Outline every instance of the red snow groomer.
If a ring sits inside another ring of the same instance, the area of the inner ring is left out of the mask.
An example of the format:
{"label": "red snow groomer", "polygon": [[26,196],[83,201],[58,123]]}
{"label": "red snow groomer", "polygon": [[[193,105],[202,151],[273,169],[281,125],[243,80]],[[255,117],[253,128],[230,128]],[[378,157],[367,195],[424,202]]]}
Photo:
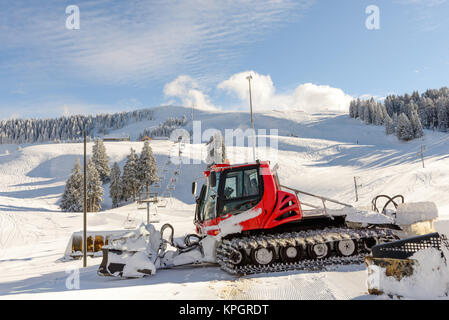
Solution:
{"label": "red snow groomer", "polygon": [[[215,237],[214,258],[226,272],[237,274],[318,268],[331,264],[340,264],[362,262],[365,255],[374,245],[399,239],[392,231],[400,229],[390,222],[372,224],[347,222],[346,214],[356,210],[351,205],[327,198],[280,185],[276,171],[277,165],[272,169],[269,162],[261,161],[251,163],[234,165],[224,164],[214,165],[204,172],[206,180],[197,196],[197,181],[193,182],[192,191],[196,200],[195,223],[198,241],[192,241],[192,234],[186,237],[182,246],[173,241],[173,227],[164,224],[161,230],[162,235],[167,226],[172,230],[170,240],[162,240],[178,248],[178,255],[199,248],[202,253],[201,240],[207,237]],[[117,263],[117,255],[122,253],[115,246],[114,250],[103,249],[103,261],[98,272],[102,275],[120,275],[125,263]],[[298,199],[298,195],[318,200],[319,204],[307,203]],[[337,204],[341,209],[331,209]],[[171,267],[166,262],[162,267]]]}
{"label": "red snow groomer", "polygon": [[[276,171],[277,167],[270,169],[270,162],[258,161],[254,163],[234,165],[223,164],[212,166],[204,175],[208,178],[196,200],[195,226],[199,235],[224,236],[217,249],[217,262],[227,271],[233,273],[251,273],[262,271],[289,269],[299,269],[305,266],[311,267],[316,260],[321,267],[327,263],[361,261],[360,253],[368,252],[372,246],[382,242],[388,242],[396,239],[391,230],[398,230],[397,225],[389,224],[371,226],[364,228],[347,228],[345,210],[334,210],[327,207],[326,203],[336,204],[345,208],[354,209],[351,205],[327,198],[280,185]],[[298,201],[298,195],[315,198],[321,202],[321,206]],[[192,192],[196,195],[196,181],[192,187]]]}

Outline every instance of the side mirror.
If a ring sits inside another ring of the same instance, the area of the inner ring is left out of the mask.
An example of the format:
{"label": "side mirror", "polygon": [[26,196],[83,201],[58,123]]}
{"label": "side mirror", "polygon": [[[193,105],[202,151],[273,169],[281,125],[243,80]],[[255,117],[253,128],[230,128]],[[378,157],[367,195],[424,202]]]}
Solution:
{"label": "side mirror", "polygon": [[210,186],[213,188],[217,187],[216,186],[217,180],[216,173],[215,171],[211,171],[210,178]]}
{"label": "side mirror", "polygon": [[195,180],[192,184],[192,194],[195,198],[196,197],[197,187],[197,183]]}

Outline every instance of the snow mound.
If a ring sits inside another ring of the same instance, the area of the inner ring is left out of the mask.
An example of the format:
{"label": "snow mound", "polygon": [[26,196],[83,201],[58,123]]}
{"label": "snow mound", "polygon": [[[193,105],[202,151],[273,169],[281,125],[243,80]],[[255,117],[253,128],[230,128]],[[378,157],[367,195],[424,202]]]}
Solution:
{"label": "snow mound", "polygon": [[429,299],[448,298],[449,294],[449,267],[445,258],[449,256],[449,252],[445,247],[442,252],[434,248],[428,248],[417,252],[410,258],[415,261],[413,268],[413,272],[411,276],[403,278],[399,280],[392,276],[386,276],[386,270],[378,266],[371,266],[373,271],[368,278],[368,287],[379,287],[383,293],[390,296],[398,296],[403,298],[416,299]]}
{"label": "snow mound", "polygon": [[138,270],[146,270],[150,271],[152,275],[156,274],[156,268],[155,263],[151,262],[149,258],[145,252],[137,252],[128,259],[127,258],[125,266],[123,270],[123,276],[129,278],[140,278],[146,275]]}
{"label": "snow mound", "polygon": [[422,222],[436,219],[438,216],[438,210],[436,204],[432,202],[417,202],[415,203],[409,203],[399,204],[397,209],[396,216],[396,222],[400,225],[410,225],[418,222]]}
{"label": "snow mound", "polygon": [[390,217],[386,215],[373,211],[369,211],[355,208],[351,208],[347,207],[347,208],[342,209],[342,214],[346,215],[346,222],[359,223],[363,225],[374,224],[394,224],[394,220]]}

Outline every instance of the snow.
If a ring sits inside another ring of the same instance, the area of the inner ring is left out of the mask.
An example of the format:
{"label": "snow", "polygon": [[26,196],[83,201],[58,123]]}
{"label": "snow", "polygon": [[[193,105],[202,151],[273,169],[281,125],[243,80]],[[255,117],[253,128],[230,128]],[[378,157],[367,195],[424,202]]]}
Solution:
{"label": "snow", "polygon": [[[370,266],[374,270],[369,276],[367,280],[371,287],[375,286],[381,290],[385,295],[394,296],[411,299],[431,299],[448,298],[449,294],[449,267],[444,257],[442,257],[442,252],[434,248],[428,248],[417,252],[409,259],[416,261],[413,267],[413,272],[411,276],[407,277],[403,277],[400,281],[391,276],[386,276],[385,269],[377,266]],[[447,248],[443,248],[444,256],[449,257]]]}
{"label": "snow", "polygon": [[[118,281],[96,275],[101,258],[88,258],[88,268],[82,269],[82,261],[59,262],[73,233],[82,230],[83,214],[61,212],[59,205],[65,182],[77,158],[82,159],[83,144],[54,144],[22,145],[19,151],[16,145],[0,145],[0,299],[88,299],[101,297],[105,299],[243,299],[249,298],[280,299],[369,299],[366,286],[367,274],[365,265],[351,265],[320,272],[290,272],[237,278],[222,271],[216,266],[183,267],[170,270],[158,270],[155,276],[141,279]],[[386,136],[383,127],[368,126],[343,114],[268,111],[254,114],[256,128],[279,129],[277,157],[270,158],[272,164],[279,163],[278,174],[283,185],[321,195],[354,205],[358,210],[369,212],[371,200],[377,194],[403,194],[407,202],[431,201],[436,203],[439,213],[435,226],[439,232],[449,234],[449,158],[447,154],[448,134],[426,131],[423,139],[405,143],[392,136]],[[191,182],[200,176],[205,164],[182,164],[176,187],[166,208],[151,207],[151,212],[159,214],[160,222],[153,224],[158,231],[165,222],[174,225],[176,239],[195,231],[193,224],[194,200],[191,195]],[[129,215],[137,226],[146,221],[146,210],[138,210],[135,202],[112,210],[109,192],[106,188],[103,212],[88,214],[88,232],[122,230]],[[224,112],[218,113],[195,110],[195,120],[201,120],[202,129],[217,128],[249,128],[248,114],[243,112]],[[190,116],[190,108],[155,108],[155,120],[136,123],[109,133],[114,136],[123,133],[135,139],[143,129],[164,122],[167,117]],[[140,153],[143,142],[104,142],[110,162],[117,162],[122,169],[131,146]],[[174,147],[172,142],[165,140],[154,140],[150,142],[160,171]],[[206,145],[187,144],[183,154],[184,160],[194,160],[206,155]],[[65,286],[69,268],[80,268],[80,290],[70,290]],[[226,148],[232,163],[245,162],[244,154],[251,155],[251,148]],[[422,168],[420,160],[416,155],[422,143],[426,145],[425,160],[426,168]],[[171,163],[160,190],[164,190],[176,166]],[[359,201],[355,203],[354,176],[358,177],[359,189]],[[205,246],[205,255],[212,259],[214,241]],[[300,200],[313,203],[313,199],[301,196]],[[88,143],[88,151],[90,155],[93,143]],[[190,121],[185,128],[189,130],[193,127]],[[262,160],[263,150],[256,149]]]}
{"label": "snow", "polygon": [[401,225],[410,225],[418,222],[422,222],[435,219],[438,217],[438,209],[434,203],[430,202],[421,202],[419,203],[409,203],[399,204],[397,209],[396,216],[396,221]]}
{"label": "snow", "polygon": [[374,224],[393,224],[395,220],[386,215],[373,211],[365,210],[354,208],[344,208],[340,214],[346,215],[346,221],[348,222],[359,223],[363,225]]}

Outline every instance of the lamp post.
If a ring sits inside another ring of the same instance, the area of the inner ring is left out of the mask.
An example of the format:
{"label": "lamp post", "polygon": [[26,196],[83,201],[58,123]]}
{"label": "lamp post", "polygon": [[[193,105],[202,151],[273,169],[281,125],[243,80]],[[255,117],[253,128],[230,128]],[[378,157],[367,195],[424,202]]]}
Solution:
{"label": "lamp post", "polygon": [[253,151],[253,160],[256,161],[255,142],[255,134],[253,117],[252,104],[252,98],[251,85],[252,75],[250,75],[246,78],[249,82],[249,92],[250,106],[251,124],[252,137]]}
{"label": "lamp post", "polygon": [[87,161],[87,134],[85,129],[84,131],[84,187],[83,185],[84,191],[83,198],[84,202],[83,211],[83,268],[87,267]]}

